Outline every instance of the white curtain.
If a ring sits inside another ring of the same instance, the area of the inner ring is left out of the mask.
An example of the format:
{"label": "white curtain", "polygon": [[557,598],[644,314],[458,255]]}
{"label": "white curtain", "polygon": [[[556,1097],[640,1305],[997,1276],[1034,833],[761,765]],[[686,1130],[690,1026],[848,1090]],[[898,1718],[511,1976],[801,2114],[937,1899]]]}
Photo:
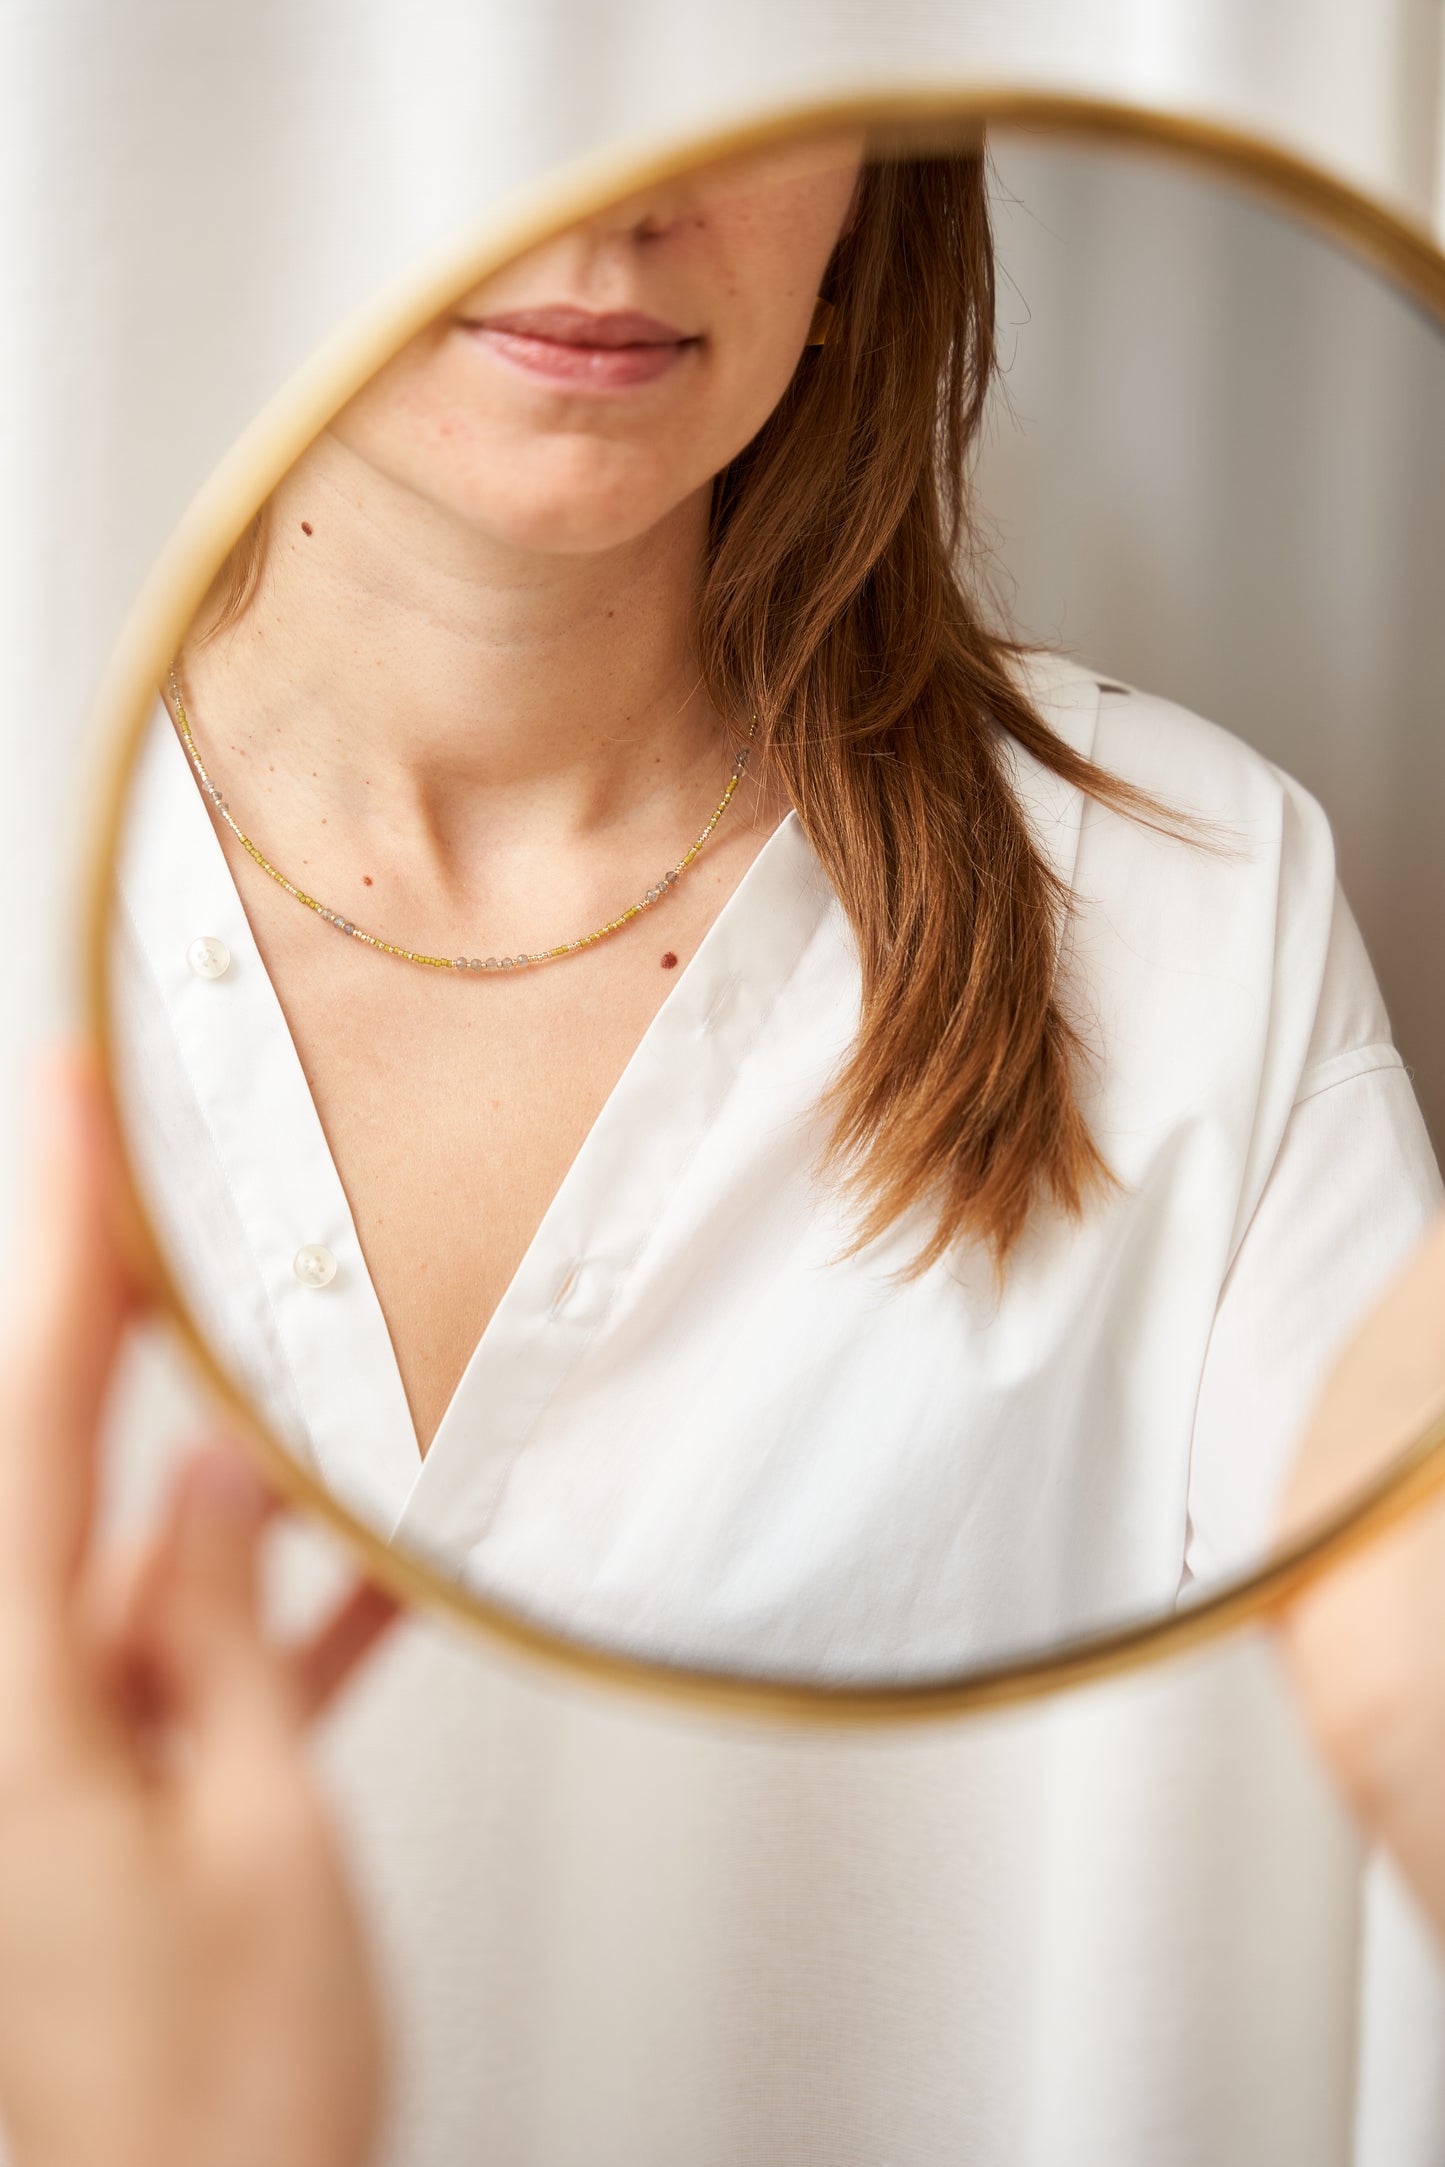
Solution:
{"label": "white curtain", "polygon": [[[1301,1750],[1261,1641],[1112,1690],[938,1736],[876,1745],[735,1734],[541,1685],[427,1625],[407,1628],[332,1729],[325,1751],[384,1951],[402,2050],[395,2167],[760,2160],[1237,2163],[1414,2167],[1441,2148],[1434,1966],[1405,1909],[1386,1888],[1363,1924],[1351,1840]],[[128,600],[188,495],[262,400],[335,323],[480,206],[582,151],[831,88],[976,75],[1130,96],[1267,130],[1445,229],[1441,12],[1431,0],[709,0],[12,0],[0,12],[0,553],[0,718],[8,779],[0,800],[4,996],[0,1043],[0,1228],[13,1224],[24,1057],[69,1011],[70,880],[88,701]],[[119,1489],[135,1504],[163,1462],[170,1386],[143,1366],[122,1425]],[[290,1581],[298,1605],[337,1569],[318,1544],[297,1539]],[[1409,792],[1419,744],[1391,742],[1393,803]],[[1109,666],[1158,671],[1167,660],[1138,645]],[[1354,2025],[1361,1967],[1371,1978],[1363,2048]],[[1139,639],[1124,611],[1103,631]]]}

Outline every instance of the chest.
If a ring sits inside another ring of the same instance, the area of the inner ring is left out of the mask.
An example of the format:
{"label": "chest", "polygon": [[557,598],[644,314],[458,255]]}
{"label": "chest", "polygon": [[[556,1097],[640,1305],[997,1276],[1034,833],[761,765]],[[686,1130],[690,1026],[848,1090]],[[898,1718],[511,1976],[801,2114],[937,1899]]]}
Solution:
{"label": "chest", "polygon": [[579,956],[518,972],[465,975],[406,964],[339,935],[245,865],[233,869],[343,1187],[389,1332],[421,1448],[425,1452],[466,1367],[569,1167],[743,866],[746,836],[654,915]]}

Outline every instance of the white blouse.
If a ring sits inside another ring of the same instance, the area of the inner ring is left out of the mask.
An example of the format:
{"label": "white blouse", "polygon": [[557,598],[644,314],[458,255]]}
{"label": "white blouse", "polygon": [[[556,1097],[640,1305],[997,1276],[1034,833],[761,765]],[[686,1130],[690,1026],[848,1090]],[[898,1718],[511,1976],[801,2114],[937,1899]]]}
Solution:
{"label": "white blouse", "polygon": [[893,1283],[928,1223],[921,1211],[847,1262],[845,1207],[815,1180],[819,1098],[857,1028],[860,973],[845,915],[793,814],[775,830],[668,993],[567,1174],[470,1360],[424,1462],[366,1261],[292,1041],[209,817],[163,708],[143,748],[123,856],[113,995],[128,1128],[146,1192],[192,1309],[278,1430],[361,1515],[470,1582],[571,1631],[676,1659],[851,1677],[919,1674],[1156,1608],[1258,1557],[1296,1431],[1333,1349],[1418,1236],[1441,1195],[1434,1160],[1359,937],[1338,887],[1325,815],[1297,784],[1229,735],[1167,703],[1046,656],[1029,664],[1030,688],[1052,728],[1111,772],[1214,824],[1210,843],[1183,842],[1091,802],[1015,751],[1014,775],[1040,844],[1074,896],[1063,969],[1095,1061],[1085,1109],[1118,1185],[1078,1226],[1041,1214],[997,1290],[988,1259],[966,1246],[911,1283]]}

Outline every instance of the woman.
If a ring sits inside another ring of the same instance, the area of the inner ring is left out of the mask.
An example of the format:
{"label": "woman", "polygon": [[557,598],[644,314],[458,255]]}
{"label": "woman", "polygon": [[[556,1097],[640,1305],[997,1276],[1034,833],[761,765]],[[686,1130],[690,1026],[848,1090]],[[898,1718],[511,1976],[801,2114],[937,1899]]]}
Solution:
{"label": "woman", "polygon": [[993,269],[981,159],[863,162],[861,141],[837,139],[662,185],[538,249],[460,300],[364,387],[279,486],[184,647],[141,767],[124,875],[118,1006],[133,1142],[194,1305],[277,1424],[360,1511],[494,1591],[578,1630],[672,1657],[845,1676],[929,1669],[1168,1603],[1265,1541],[1284,1459],[1332,1349],[1415,1238],[1439,1192],[1433,1161],[1312,800],[1242,745],[1171,706],[1000,638],[955,569],[968,531],[967,465],[992,375]]}

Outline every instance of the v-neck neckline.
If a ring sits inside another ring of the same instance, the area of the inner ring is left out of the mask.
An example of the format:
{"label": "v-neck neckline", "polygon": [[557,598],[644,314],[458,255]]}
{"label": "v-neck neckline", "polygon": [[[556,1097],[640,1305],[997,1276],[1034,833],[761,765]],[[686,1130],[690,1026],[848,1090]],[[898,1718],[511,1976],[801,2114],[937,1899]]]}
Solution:
{"label": "v-neck neckline", "polygon": [[[405,1518],[409,1536],[448,1535],[463,1492],[471,1525],[499,1493],[506,1467],[600,1317],[754,1034],[834,895],[792,810],[769,834],[654,1013],[605,1099],[471,1352],[423,1457],[392,1340],[316,1102],[229,864],[162,701],[136,769],[136,812],[123,854],[122,895],[175,1022],[177,1042],[262,1274],[317,1459],[328,1483],[392,1535]],[[221,980],[206,982],[187,965],[187,949],[203,934],[224,940],[232,961]],[[337,1259],[336,1281],[322,1289],[302,1285],[293,1270],[297,1250],[320,1243]],[[265,1146],[255,1143],[256,1108],[266,1108]],[[485,1450],[470,1418],[485,1412]],[[478,1481],[480,1459],[499,1479]]]}
{"label": "v-neck neckline", "polygon": [[[824,924],[852,950],[843,909],[792,811],[771,832],[641,1035],[536,1227],[527,1249],[466,1362],[423,1459],[390,1334],[311,1090],[224,852],[161,701],[139,761],[121,876],[125,906],[163,998],[184,1067],[250,1248],[322,1479],[375,1527],[427,1551],[446,1572],[481,1541],[518,1455],[585,1348],[603,1332],[613,1304],[792,974]],[[1012,784],[1057,875],[1071,886],[1083,797],[1011,742],[1004,747]],[[1093,747],[1099,688],[1091,673],[1061,658],[1035,654],[1024,663],[1028,689],[1054,729],[1087,758]],[[293,1267],[299,1247],[319,1242],[337,1258],[336,1280],[322,1290],[300,1283]],[[191,943],[207,933],[224,941],[233,961],[220,980],[204,980],[186,962]]]}

